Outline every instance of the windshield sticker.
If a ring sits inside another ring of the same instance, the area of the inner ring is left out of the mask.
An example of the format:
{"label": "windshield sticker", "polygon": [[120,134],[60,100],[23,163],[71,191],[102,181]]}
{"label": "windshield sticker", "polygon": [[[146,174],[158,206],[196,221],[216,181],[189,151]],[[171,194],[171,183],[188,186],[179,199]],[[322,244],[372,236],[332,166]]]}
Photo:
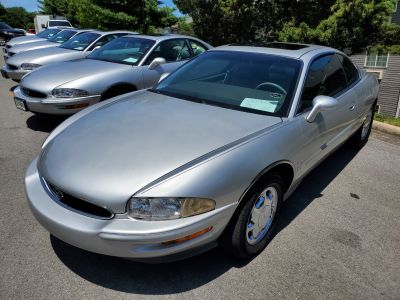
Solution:
{"label": "windshield sticker", "polygon": [[135,63],[139,60],[137,58],[129,57],[131,58],[127,58],[122,61],[130,63]]}
{"label": "windshield sticker", "polygon": [[241,102],[240,106],[243,107],[249,108],[262,111],[274,113],[278,105],[279,101],[267,100],[258,99],[252,98],[246,98]]}

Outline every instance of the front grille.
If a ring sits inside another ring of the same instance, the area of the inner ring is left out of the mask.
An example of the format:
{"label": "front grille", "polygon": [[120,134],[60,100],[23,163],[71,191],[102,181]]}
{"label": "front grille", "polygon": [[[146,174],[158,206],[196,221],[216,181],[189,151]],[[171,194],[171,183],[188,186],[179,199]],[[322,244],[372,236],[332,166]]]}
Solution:
{"label": "front grille", "polygon": [[30,89],[26,88],[21,86],[21,90],[24,95],[35,98],[45,98],[48,96],[44,93],[40,92]]}
{"label": "front grille", "polygon": [[13,70],[18,70],[18,67],[13,65],[8,64],[8,66],[7,64],[8,69]]}
{"label": "front grille", "polygon": [[91,217],[103,219],[110,219],[114,216],[110,211],[104,208],[85,201],[69,194],[52,185],[47,183],[48,188],[61,204],[67,208],[79,213],[79,212]]}

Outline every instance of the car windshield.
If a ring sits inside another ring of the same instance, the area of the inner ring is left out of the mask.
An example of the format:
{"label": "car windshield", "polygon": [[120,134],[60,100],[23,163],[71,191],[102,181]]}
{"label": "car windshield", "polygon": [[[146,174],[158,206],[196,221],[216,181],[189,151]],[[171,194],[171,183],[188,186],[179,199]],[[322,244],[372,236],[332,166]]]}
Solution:
{"label": "car windshield", "polygon": [[210,51],[200,55],[187,63],[160,82],[152,91],[158,93],[182,99],[244,111],[281,117],[286,115],[289,109],[296,86],[298,77],[303,63],[299,60],[276,55],[233,51]]}
{"label": "car windshield", "polygon": [[123,64],[132,65],[136,65],[147,52],[155,43],[155,41],[147,39],[141,38],[123,37],[111,41],[104,46],[90,54],[87,58],[92,59],[105,61]]}
{"label": "car windshield", "polygon": [[60,29],[47,29],[35,35],[38,36],[36,37],[49,39],[53,36],[61,31]]}
{"label": "car windshield", "polygon": [[60,46],[62,48],[79,51],[83,51],[85,49],[92,43],[101,36],[99,35],[101,34],[90,32],[86,32],[77,35],[72,38]]}
{"label": "car windshield", "polygon": [[71,26],[69,22],[68,21],[58,20],[53,20],[48,22],[48,26]]}
{"label": "car windshield", "polygon": [[1,22],[0,23],[0,29],[11,29],[13,28],[8,25],[8,24]]}
{"label": "car windshield", "polygon": [[50,38],[49,39],[50,42],[59,43],[63,43],[68,40],[77,33],[77,31],[71,30],[63,30],[61,31]]}

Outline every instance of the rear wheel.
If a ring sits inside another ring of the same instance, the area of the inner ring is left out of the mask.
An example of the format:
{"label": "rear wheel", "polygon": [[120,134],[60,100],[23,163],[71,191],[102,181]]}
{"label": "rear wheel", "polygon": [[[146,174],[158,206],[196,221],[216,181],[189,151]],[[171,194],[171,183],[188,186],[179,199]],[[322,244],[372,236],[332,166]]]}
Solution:
{"label": "rear wheel", "polygon": [[276,225],[276,220],[279,214],[283,196],[283,189],[284,183],[282,179],[279,175],[271,175],[251,190],[243,201],[246,201],[244,205],[235,219],[231,223],[224,234],[223,241],[223,247],[234,256],[242,258],[248,258],[259,254],[266,246],[273,236],[273,232]]}
{"label": "rear wheel", "polygon": [[375,108],[374,110],[375,105],[373,105],[366,115],[362,125],[353,136],[351,140],[352,145],[357,148],[362,148],[367,142],[372,129],[373,117],[374,119]]}

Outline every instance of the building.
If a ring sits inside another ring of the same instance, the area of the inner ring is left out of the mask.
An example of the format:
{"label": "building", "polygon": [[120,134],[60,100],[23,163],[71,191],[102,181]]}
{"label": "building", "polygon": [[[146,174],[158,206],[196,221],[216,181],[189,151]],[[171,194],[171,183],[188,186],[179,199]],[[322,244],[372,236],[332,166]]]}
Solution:
{"label": "building", "polygon": [[[376,75],[380,83],[380,90],[378,98],[379,112],[389,116],[400,117],[400,55],[390,55],[390,53],[366,53],[354,55],[351,57],[355,64],[364,69],[368,72]],[[395,23],[400,25],[400,6],[399,1],[397,1],[395,10],[390,18],[391,22]]]}

